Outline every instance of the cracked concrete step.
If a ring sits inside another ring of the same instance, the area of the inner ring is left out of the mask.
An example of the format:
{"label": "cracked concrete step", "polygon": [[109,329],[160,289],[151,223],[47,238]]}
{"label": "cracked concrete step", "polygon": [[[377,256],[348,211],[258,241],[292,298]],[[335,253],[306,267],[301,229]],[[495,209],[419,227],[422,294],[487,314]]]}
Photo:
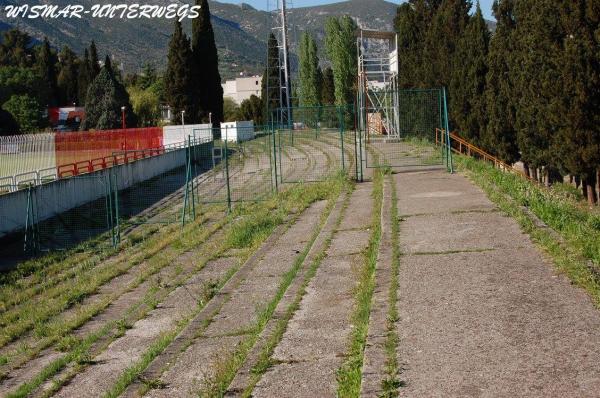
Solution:
{"label": "cracked concrete step", "polygon": [[[277,231],[273,234],[274,240],[257,262],[238,283],[229,287],[230,293],[219,308],[190,334],[184,340],[179,355],[167,359],[158,357],[151,367],[158,371],[148,375],[154,378],[159,378],[164,388],[148,391],[148,397],[192,396],[197,395],[201,389],[205,388],[210,379],[223,363],[245,340],[247,334],[256,323],[260,311],[275,297],[280,284],[285,274],[293,267],[294,263],[311,241],[311,237],[319,227],[321,216],[326,208],[326,200],[311,205],[286,231]],[[129,388],[126,396],[135,396],[136,392],[134,388]],[[205,322],[210,322],[206,328]]]}
{"label": "cracked concrete step", "polygon": [[[354,305],[353,290],[356,284],[356,272],[364,260],[363,254],[358,254],[368,246],[369,236],[368,230],[372,224],[373,199],[371,195],[372,183],[366,183],[357,187],[350,197],[349,204],[339,228],[334,235],[330,247],[315,276],[309,284],[298,309],[294,315],[272,357],[274,364],[263,376],[253,391],[252,397],[320,397],[335,396],[337,387],[336,372],[342,364],[347,351],[351,328],[351,316]],[[351,236],[347,232],[362,232]],[[370,211],[358,210],[364,206]]]}
{"label": "cracked concrete step", "polygon": [[271,319],[265,327],[258,340],[248,355],[245,362],[240,368],[230,384],[226,394],[227,397],[236,397],[241,395],[250,385],[253,374],[253,367],[258,364],[261,355],[264,350],[276,331],[279,320],[285,316],[288,310],[297,300],[303,286],[306,282],[307,274],[312,265],[317,259],[326,249],[328,245],[328,241],[331,237],[340,219],[345,208],[344,206],[349,196],[343,193],[336,202],[325,224],[304,261],[302,267],[292,285],[288,289],[277,306]]}

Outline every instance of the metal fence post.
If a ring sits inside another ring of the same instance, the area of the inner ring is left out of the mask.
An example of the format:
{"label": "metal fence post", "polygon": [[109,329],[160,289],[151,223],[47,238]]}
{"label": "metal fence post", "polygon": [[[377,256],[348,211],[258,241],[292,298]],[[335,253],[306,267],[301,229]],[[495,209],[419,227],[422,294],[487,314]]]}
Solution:
{"label": "metal fence post", "polygon": [[443,89],[444,107],[445,115],[445,119],[447,150],[447,164],[448,162],[447,168],[450,173],[454,173],[453,167],[453,163],[451,147],[450,135],[448,115],[447,98],[446,86]]}
{"label": "metal fence post", "polygon": [[276,192],[278,192],[278,176],[277,155],[277,150],[276,143],[275,130],[273,125],[271,125],[271,132],[273,147],[273,156],[274,168],[275,188]]}
{"label": "metal fence post", "polygon": [[344,142],[344,134],[345,124],[344,115],[342,111],[342,107],[338,108],[338,112],[340,120],[340,130],[341,148],[341,152],[342,170],[345,171],[345,163]]}
{"label": "metal fence post", "polygon": [[225,130],[225,141],[224,139],[225,147],[225,163],[226,175],[227,195],[227,199],[228,211],[231,212],[231,196],[230,181],[229,170],[229,166],[228,139],[228,127],[226,127]]}

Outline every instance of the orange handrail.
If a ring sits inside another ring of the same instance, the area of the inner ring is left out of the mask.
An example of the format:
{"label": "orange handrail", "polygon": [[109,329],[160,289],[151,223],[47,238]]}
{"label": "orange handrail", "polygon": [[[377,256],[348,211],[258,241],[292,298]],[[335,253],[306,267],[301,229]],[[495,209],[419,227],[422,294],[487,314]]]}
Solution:
{"label": "orange handrail", "polygon": [[[537,183],[539,182],[532,178],[522,171],[515,168],[467,141],[461,137],[455,132],[450,133],[451,142],[454,142],[458,144],[458,149],[451,145],[451,149],[456,153],[473,157],[478,157],[474,155],[477,155],[485,161],[493,163],[495,167],[511,172],[515,173],[533,182]],[[437,130],[436,132],[436,143],[437,141]]]}

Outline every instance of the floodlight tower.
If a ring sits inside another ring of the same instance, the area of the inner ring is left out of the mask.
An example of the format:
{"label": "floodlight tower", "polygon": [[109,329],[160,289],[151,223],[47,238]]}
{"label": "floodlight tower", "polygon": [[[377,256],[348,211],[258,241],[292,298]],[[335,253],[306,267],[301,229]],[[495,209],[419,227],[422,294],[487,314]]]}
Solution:
{"label": "floodlight tower", "polygon": [[[374,31],[361,29],[357,33],[358,69],[358,91],[357,96],[359,129],[365,133],[367,140],[378,136],[386,140],[400,140],[399,112],[398,69],[398,43],[397,34],[393,32]],[[376,42],[388,44],[386,46],[376,45]]]}
{"label": "floodlight tower", "polygon": [[[277,113],[277,121],[281,126],[285,126],[289,128],[293,125],[292,119],[291,100],[292,91],[291,84],[289,49],[288,22],[287,14],[288,10],[288,6],[291,0],[267,0],[267,9],[272,15],[274,22],[272,30],[277,40],[278,44],[277,50],[278,50],[277,60],[267,59],[267,69],[271,67],[272,61],[276,61],[278,66],[279,82],[279,87],[277,87],[279,98]],[[274,89],[274,87],[267,87],[267,92],[270,89]],[[267,77],[267,86],[270,80]],[[270,113],[275,110],[269,109]]]}

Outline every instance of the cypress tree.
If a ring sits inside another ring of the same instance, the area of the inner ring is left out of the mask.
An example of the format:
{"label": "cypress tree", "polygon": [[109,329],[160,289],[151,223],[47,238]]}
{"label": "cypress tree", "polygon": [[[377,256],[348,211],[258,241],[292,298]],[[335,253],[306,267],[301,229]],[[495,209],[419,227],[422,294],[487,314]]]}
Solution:
{"label": "cypress tree", "polygon": [[403,4],[398,7],[394,22],[395,29],[398,35],[398,42],[399,82],[400,86],[405,88],[412,87],[420,87],[425,85],[425,64],[424,59],[425,43],[428,29],[431,24],[432,18],[440,4],[424,0],[412,0]]}
{"label": "cypress tree", "polygon": [[516,49],[512,57],[516,57],[513,72],[517,97],[516,118],[517,138],[523,161],[535,170],[543,168],[551,174],[556,174],[558,163],[550,147],[560,124],[559,102],[560,91],[556,84],[561,78],[558,64],[563,35],[559,19],[555,17],[560,13],[555,0],[521,0],[515,3],[515,17],[517,21],[517,27],[514,34]]}
{"label": "cypress tree", "polygon": [[299,49],[299,96],[300,106],[316,106],[320,104],[319,63],[316,41],[309,33],[305,32],[301,38]]}
{"label": "cypress tree", "polygon": [[451,117],[462,134],[476,144],[480,144],[479,138],[486,127],[484,90],[485,91],[487,68],[487,55],[490,37],[489,32],[478,1],[476,13],[471,18],[456,48],[453,61],[452,78],[450,88],[452,94],[450,106]]}
{"label": "cypress tree", "polygon": [[97,129],[95,130],[117,129],[122,127],[122,114],[121,107],[126,106],[126,123],[127,127],[134,127],[136,124],[136,118],[133,112],[128,93],[123,86],[116,78],[111,63],[110,59],[107,55],[104,66],[90,85],[87,93],[86,102],[86,118],[81,126],[82,130]]}
{"label": "cypress tree", "polygon": [[490,42],[488,58],[488,72],[486,80],[486,86],[485,97],[488,123],[481,144],[490,152],[508,164],[512,164],[518,161],[520,156],[517,141],[517,133],[515,127],[515,116],[517,100],[517,96],[514,90],[512,73],[514,66],[510,60],[514,53],[513,35],[516,27],[514,16],[514,0],[496,0],[493,5],[494,14],[497,21],[496,30]]}
{"label": "cypress tree", "polygon": [[324,105],[332,105],[335,103],[334,80],[333,71],[331,67],[328,67],[323,74],[322,90],[321,99],[321,103]]}
{"label": "cypress tree", "polygon": [[91,80],[92,80],[98,75],[100,71],[100,67],[98,54],[95,42],[93,41],[92,40],[90,47],[89,69],[91,74]]}
{"label": "cypress tree", "polygon": [[64,46],[59,56],[59,71],[57,79],[57,84],[59,92],[60,103],[63,105],[70,105],[77,102],[78,92],[77,82],[78,80],[78,59],[76,55],[68,46]]}
{"label": "cypress tree", "polygon": [[473,6],[470,0],[446,0],[440,3],[439,7],[429,7],[432,12],[435,8],[435,13],[425,37],[425,47],[422,58],[423,83],[427,86],[432,87],[449,86],[451,78],[452,63],[457,45],[469,21],[469,12]]}
{"label": "cypress tree", "polygon": [[264,70],[261,88],[261,97],[263,104],[263,119],[265,123],[269,122],[274,116],[273,112],[280,107],[280,92],[279,87],[281,86],[282,76],[282,71],[280,67],[279,60],[278,42],[273,33],[271,33],[268,42],[268,67]]}
{"label": "cypress tree", "polygon": [[85,102],[88,88],[92,80],[90,68],[90,62],[89,53],[88,49],[85,49],[84,56],[79,64],[77,81],[78,91],[78,102],[81,106],[85,106]]}
{"label": "cypress tree", "polygon": [[355,35],[357,28],[356,23],[348,16],[343,16],[338,18],[334,17],[328,18],[325,28],[326,32],[325,43],[328,56],[333,66],[336,105],[341,106],[354,103],[356,89],[357,71],[357,60],[356,39]]}
{"label": "cypress tree", "polygon": [[600,116],[597,109],[600,104],[600,60],[597,53],[597,43],[594,37],[596,23],[591,7],[586,7],[587,0],[573,0],[562,5],[561,21],[564,32],[564,52],[559,58],[561,76],[560,83],[562,87],[560,114],[561,125],[554,143],[553,151],[566,172],[580,177],[583,184],[584,193],[591,205],[597,201],[596,183],[597,171],[600,166]]}
{"label": "cypress tree", "polygon": [[192,92],[191,53],[189,40],[184,33],[180,22],[176,21],[173,35],[169,44],[168,60],[168,64],[164,79],[165,89],[165,98],[172,111],[173,122],[180,123],[181,111],[186,111],[186,120],[193,121],[195,109],[192,98]]}
{"label": "cypress tree", "polygon": [[57,87],[57,79],[55,67],[56,63],[56,56],[51,50],[49,41],[46,37],[39,51],[36,61],[36,69],[41,81],[40,92],[40,97],[46,103],[41,105],[56,106],[58,102]]}
{"label": "cypress tree", "polygon": [[198,99],[196,114],[197,120],[208,121],[208,113],[212,113],[212,119],[214,127],[218,127],[223,120],[223,89],[221,83],[221,77],[219,71],[219,65],[218,54],[215,42],[213,29],[211,23],[209,6],[207,0],[196,0],[196,5],[200,5],[201,9],[199,17],[194,20],[192,26],[192,67],[194,74],[193,82],[195,90],[195,95]]}

